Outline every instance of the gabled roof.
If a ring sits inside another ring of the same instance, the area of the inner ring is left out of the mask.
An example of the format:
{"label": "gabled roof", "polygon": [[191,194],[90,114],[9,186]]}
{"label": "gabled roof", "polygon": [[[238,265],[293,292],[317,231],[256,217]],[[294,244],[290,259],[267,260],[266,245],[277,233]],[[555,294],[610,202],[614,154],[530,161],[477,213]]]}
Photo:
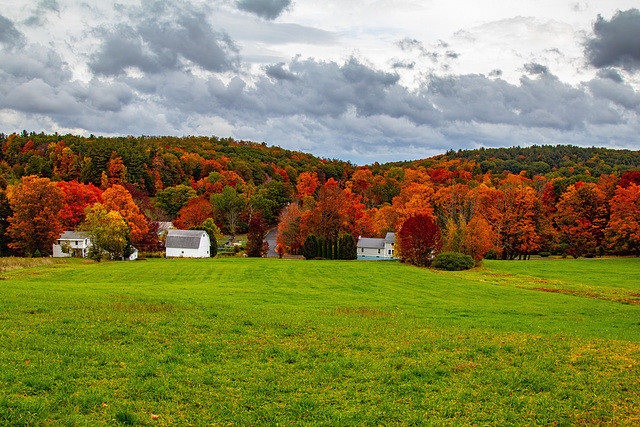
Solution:
{"label": "gabled roof", "polygon": [[90,238],[85,234],[85,233],[73,231],[64,231],[58,240],[82,240]]}
{"label": "gabled roof", "polygon": [[360,248],[367,248],[380,249],[384,249],[385,243],[385,239],[377,238],[361,238],[358,240],[357,247]]}
{"label": "gabled roof", "polygon": [[172,230],[168,230],[165,246],[167,248],[194,249],[198,249],[202,238],[209,235],[204,230]]}
{"label": "gabled roof", "polygon": [[395,233],[388,232],[384,238],[362,238],[362,237],[358,240],[357,247],[360,248],[385,249],[385,244],[390,243],[394,243],[395,239]]}

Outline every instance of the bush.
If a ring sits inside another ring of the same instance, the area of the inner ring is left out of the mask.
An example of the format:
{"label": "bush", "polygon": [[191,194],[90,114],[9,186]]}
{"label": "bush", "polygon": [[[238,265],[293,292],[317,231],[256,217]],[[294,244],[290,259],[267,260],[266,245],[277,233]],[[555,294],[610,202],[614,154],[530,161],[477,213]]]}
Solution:
{"label": "bush", "polygon": [[497,260],[498,258],[498,253],[496,250],[492,249],[491,249],[484,255],[484,259],[491,260]]}
{"label": "bush", "polygon": [[539,252],[538,256],[545,258],[550,256],[551,254],[550,252],[544,251],[543,252]]}
{"label": "bush", "polygon": [[475,263],[472,257],[468,255],[456,252],[444,252],[436,255],[432,263],[433,267],[443,270],[456,271],[469,269],[474,267]]}

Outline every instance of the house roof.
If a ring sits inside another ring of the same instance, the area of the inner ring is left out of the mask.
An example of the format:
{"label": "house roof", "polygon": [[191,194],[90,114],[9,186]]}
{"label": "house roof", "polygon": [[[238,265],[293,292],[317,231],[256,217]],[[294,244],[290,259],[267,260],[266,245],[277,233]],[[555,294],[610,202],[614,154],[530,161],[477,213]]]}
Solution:
{"label": "house roof", "polygon": [[384,249],[386,243],[393,243],[395,240],[395,233],[390,232],[386,234],[385,238],[362,238],[358,239],[357,248],[363,248]]}
{"label": "house roof", "polygon": [[64,231],[58,240],[83,240],[88,238],[88,237],[85,233],[73,231]]}
{"label": "house roof", "polygon": [[361,238],[358,240],[357,247],[360,248],[365,248],[384,249],[385,243],[385,239],[377,238]]}
{"label": "house roof", "polygon": [[205,231],[201,230],[172,230],[174,229],[168,231],[165,246],[167,248],[196,249],[200,248],[200,243],[202,238],[209,235]]}

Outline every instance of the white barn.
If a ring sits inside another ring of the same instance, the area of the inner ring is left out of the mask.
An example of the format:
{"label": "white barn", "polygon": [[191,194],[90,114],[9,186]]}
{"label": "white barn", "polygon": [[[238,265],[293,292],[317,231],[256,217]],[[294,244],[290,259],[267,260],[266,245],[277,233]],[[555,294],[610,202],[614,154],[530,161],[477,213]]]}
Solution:
{"label": "white barn", "polygon": [[357,253],[358,259],[366,260],[379,259],[396,259],[395,254],[395,233],[388,232],[384,239],[378,238],[359,238],[357,245]]}
{"label": "white barn", "polygon": [[200,230],[178,230],[172,229],[167,232],[165,245],[166,253],[166,257],[204,258],[210,257],[210,238],[206,231]]}

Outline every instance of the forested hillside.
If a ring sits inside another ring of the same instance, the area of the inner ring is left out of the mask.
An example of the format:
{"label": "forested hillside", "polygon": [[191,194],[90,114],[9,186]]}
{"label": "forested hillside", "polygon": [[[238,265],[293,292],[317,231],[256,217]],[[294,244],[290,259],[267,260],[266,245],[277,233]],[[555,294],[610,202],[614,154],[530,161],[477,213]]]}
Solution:
{"label": "forested hillside", "polygon": [[487,254],[509,258],[541,252],[554,252],[576,256],[609,253],[637,253],[640,248],[640,171],[640,153],[631,151],[567,146],[541,146],[453,151],[431,158],[404,162],[358,166],[343,161],[317,158],[313,155],[252,142],[213,137],[89,137],[26,133],[1,135],[0,173],[3,253],[46,254],[61,231],[86,226],[88,216],[126,222],[130,242],[142,248],[158,248],[157,220],[170,220],[179,228],[198,227],[210,218],[225,233],[245,232],[251,219],[258,217],[279,228],[278,242],[281,251],[297,252],[311,233],[329,243],[346,234],[372,237],[399,230],[406,219],[423,214],[435,219],[440,231],[444,250],[468,253],[478,260]]}

